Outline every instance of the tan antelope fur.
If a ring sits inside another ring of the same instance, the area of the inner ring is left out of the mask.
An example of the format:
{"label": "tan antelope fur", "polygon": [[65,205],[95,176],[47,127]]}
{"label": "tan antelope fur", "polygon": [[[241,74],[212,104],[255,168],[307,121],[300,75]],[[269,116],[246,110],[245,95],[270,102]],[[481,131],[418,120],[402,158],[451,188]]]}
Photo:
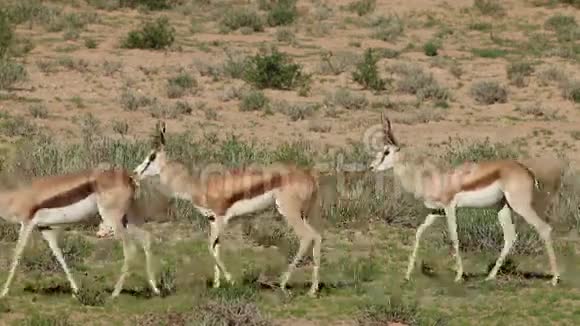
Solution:
{"label": "tan antelope fur", "polygon": [[143,248],[146,256],[147,273],[151,287],[155,293],[159,294],[151,267],[150,234],[141,228],[144,219],[136,215],[134,206],[135,184],[127,171],[120,169],[90,169],[84,171],[54,176],[37,177],[29,183],[10,190],[0,191],[0,215],[9,222],[22,224],[9,273],[0,297],[6,296],[21,256],[32,231],[37,228],[47,242],[53,254],[64,270],[74,295],[78,292],[78,287],[65,261],[58,243],[58,236],[63,226],[84,222],[99,213],[105,224],[113,227],[114,232],[122,241],[124,253],[124,262],[119,279],[111,296],[118,296],[123,286],[124,280],[129,272],[129,262],[133,247],[131,239],[136,239]]}
{"label": "tan antelope fur", "polygon": [[463,267],[459,249],[459,243],[457,234],[456,207],[471,207],[475,208],[494,207],[498,209],[498,218],[503,230],[504,244],[498,259],[485,280],[493,280],[504,261],[516,239],[516,233],[512,218],[512,210],[522,216],[526,222],[532,225],[544,241],[552,273],[552,285],[556,285],[560,278],[551,238],[551,226],[541,219],[533,206],[539,182],[553,191],[557,190],[562,172],[557,165],[552,168],[545,166],[532,170],[532,164],[526,165],[514,160],[504,160],[473,162],[467,162],[451,169],[441,170],[426,162],[417,162],[412,160],[412,149],[402,149],[393,134],[390,121],[383,116],[384,148],[370,165],[372,171],[383,171],[393,168],[394,174],[405,190],[414,194],[416,198],[423,200],[425,206],[433,211],[418,228],[413,250],[410,256],[405,279],[409,280],[414,267],[420,240],[423,233],[439,217],[446,217],[450,239],[453,245],[456,262],[456,281],[461,281],[463,274]]}
{"label": "tan antelope fur", "polygon": [[157,124],[158,132],[155,147],[140,165],[133,172],[141,178],[159,175],[161,185],[170,192],[172,196],[190,201],[210,221],[209,250],[215,261],[214,268],[214,287],[220,287],[221,272],[228,282],[233,282],[231,277],[220,257],[220,234],[227,225],[231,218],[263,210],[275,204],[279,213],[284,216],[299,238],[300,242],[297,254],[282,277],[280,286],[284,290],[289,279],[297,264],[302,258],[308,248],[312,245],[314,265],[312,275],[312,284],[309,294],[313,295],[318,291],[321,242],[321,235],[310,225],[309,220],[317,211],[319,203],[318,196],[318,176],[311,171],[284,164],[261,167],[251,167],[240,169],[230,169],[215,171],[203,171],[200,177],[192,176],[183,164],[168,159],[164,150],[165,140],[165,124]]}

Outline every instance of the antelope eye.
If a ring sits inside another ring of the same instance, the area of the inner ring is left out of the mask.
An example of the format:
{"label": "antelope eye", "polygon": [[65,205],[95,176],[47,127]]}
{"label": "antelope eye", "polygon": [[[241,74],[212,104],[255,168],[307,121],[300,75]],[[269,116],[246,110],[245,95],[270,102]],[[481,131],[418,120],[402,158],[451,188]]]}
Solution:
{"label": "antelope eye", "polygon": [[384,156],[386,156],[390,153],[390,149],[386,149],[384,152]]}
{"label": "antelope eye", "polygon": [[156,153],[155,152],[153,153],[149,156],[149,161],[151,161],[155,160],[156,156]]}

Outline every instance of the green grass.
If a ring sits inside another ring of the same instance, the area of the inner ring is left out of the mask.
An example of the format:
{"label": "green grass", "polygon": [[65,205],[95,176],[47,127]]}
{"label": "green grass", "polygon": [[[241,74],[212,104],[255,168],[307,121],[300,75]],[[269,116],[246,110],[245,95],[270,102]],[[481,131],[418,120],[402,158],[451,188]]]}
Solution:
{"label": "green grass", "polygon": [[[67,316],[68,324],[97,324],[99,320],[107,320],[107,325],[207,323],[215,325],[236,321],[249,325],[271,325],[272,321],[295,318],[329,324],[351,321],[360,325],[374,325],[397,321],[420,325],[487,325],[501,322],[507,324],[573,323],[579,317],[574,312],[580,281],[577,258],[569,244],[555,234],[555,243],[564,282],[556,288],[549,286],[544,279],[526,278],[510,269],[494,283],[483,282],[488,266],[496,260],[503,244],[494,210],[458,210],[458,221],[462,256],[468,277],[462,285],[453,283],[453,259],[443,219],[425,233],[412,281],[404,284],[403,277],[416,228],[428,212],[411,195],[398,192],[389,172],[380,177],[382,186],[377,188],[378,176],[362,173],[323,177],[321,181],[324,191],[324,217],[316,227],[324,230],[320,297],[313,299],[305,296],[310,278],[309,262],[297,269],[290,283],[291,295],[286,297],[274,287],[297,248],[297,237],[273,208],[232,223],[221,238],[222,258],[236,281],[236,285],[213,289],[209,285],[213,277],[213,261],[207,248],[207,222],[186,201],[174,200],[165,203],[160,211],[149,211],[154,220],[146,225],[154,235],[153,250],[158,281],[163,291],[163,297],[152,297],[145,277],[143,253],[138,251],[132,265],[133,274],[126,281],[125,292],[114,302],[109,296],[122,264],[122,246],[114,239],[95,240],[93,227],[75,228],[61,242],[74,274],[83,288],[79,300],[72,298],[63,272],[58,268],[39,235],[35,233],[9,295],[9,305],[2,308],[2,317],[16,325],[55,325],[56,316]],[[20,140],[28,149],[9,164],[20,164],[24,176],[53,174],[90,167],[104,161],[129,168],[138,164],[149,151],[149,142],[106,139],[90,128],[93,137],[83,137],[85,143],[63,145],[43,136]],[[201,165],[218,162],[228,166],[285,161],[308,167],[332,159],[302,143],[288,143],[270,149],[260,144],[243,142],[233,136],[220,140],[211,135],[201,137],[185,133],[168,135],[167,150],[173,158]],[[547,259],[535,233],[516,219],[519,236],[508,265],[520,272],[547,273]],[[466,160],[516,156],[520,153],[511,146],[487,142],[467,143],[453,143],[440,159],[453,164]],[[569,175],[558,214],[573,216],[580,188]],[[14,245],[14,230],[2,225],[0,259],[9,259]],[[345,162],[366,162],[371,156],[358,146],[342,149]],[[142,202],[154,205],[153,182],[142,184]],[[0,269],[0,278],[5,280],[7,268],[5,263]]]}

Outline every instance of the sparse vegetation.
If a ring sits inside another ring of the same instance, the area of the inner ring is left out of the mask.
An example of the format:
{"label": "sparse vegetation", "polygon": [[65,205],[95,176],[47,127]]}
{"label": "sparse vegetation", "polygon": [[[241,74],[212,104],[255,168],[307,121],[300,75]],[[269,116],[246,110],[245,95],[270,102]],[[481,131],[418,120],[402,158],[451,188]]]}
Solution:
{"label": "sparse vegetation", "polygon": [[580,103],[580,80],[569,80],[561,85],[563,97],[568,100],[572,101],[576,103]]}
{"label": "sparse vegetation", "polygon": [[391,70],[400,76],[400,78],[397,83],[397,89],[402,92],[415,95],[419,101],[431,100],[444,101],[450,98],[450,94],[448,90],[440,85],[431,74],[424,71],[420,67],[405,63],[403,64],[394,65]]}
{"label": "sparse vegetation", "polygon": [[268,108],[269,100],[262,91],[250,91],[242,96],[240,107],[240,111],[259,111],[264,110]]}
{"label": "sparse vegetation", "polygon": [[21,82],[26,81],[29,75],[23,65],[17,63],[11,59],[4,57],[0,57],[0,90],[8,89]]}
{"label": "sparse vegetation", "polygon": [[124,88],[121,93],[120,99],[119,100],[123,108],[128,111],[135,111],[140,108],[146,106],[153,104],[153,100],[143,95],[141,95],[129,88]]}
{"label": "sparse vegetation", "polygon": [[262,32],[264,29],[264,23],[262,18],[258,14],[258,13],[250,9],[244,8],[232,8],[225,12],[223,17],[221,23],[222,28],[226,31],[234,31],[243,28],[245,28],[254,32]]}
{"label": "sparse vegetation", "polygon": [[187,94],[194,94],[198,87],[197,81],[189,74],[185,72],[182,72],[177,75],[169,79],[167,85],[167,96],[170,98],[179,98]]}
{"label": "sparse vegetation", "polygon": [[376,8],[376,0],[360,0],[352,2],[347,6],[347,7],[349,11],[354,12],[359,16],[363,16],[372,13]]}
{"label": "sparse vegetation", "polygon": [[376,38],[388,42],[393,42],[395,41],[404,34],[404,24],[402,20],[399,16],[395,15],[391,15],[387,16],[380,16],[376,18],[371,21],[370,26],[375,29],[374,36]]}
{"label": "sparse vegetation", "polygon": [[160,17],[151,22],[146,22],[141,29],[131,31],[122,42],[122,47],[132,49],[163,49],[172,45],[175,40],[175,35],[176,31],[174,27],[170,25],[168,17]]}
{"label": "sparse vegetation", "polygon": [[502,85],[496,81],[492,80],[484,80],[473,83],[470,89],[470,93],[477,103],[480,104],[488,105],[496,103],[506,103],[508,99],[508,92],[506,88]]}
{"label": "sparse vegetation", "polygon": [[484,15],[493,16],[498,17],[506,15],[505,8],[501,4],[501,2],[497,0],[474,0],[473,7],[480,13]]}
{"label": "sparse vegetation", "polygon": [[527,85],[527,79],[535,70],[531,63],[527,62],[511,62],[507,67],[507,74],[508,78],[512,84],[518,87],[523,87]]}

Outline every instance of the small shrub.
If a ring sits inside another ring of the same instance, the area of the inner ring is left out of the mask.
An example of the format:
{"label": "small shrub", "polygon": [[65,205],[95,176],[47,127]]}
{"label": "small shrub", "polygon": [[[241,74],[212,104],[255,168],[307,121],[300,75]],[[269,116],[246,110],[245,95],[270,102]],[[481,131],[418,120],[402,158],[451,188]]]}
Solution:
{"label": "small shrub", "polygon": [[277,41],[291,44],[296,43],[296,37],[293,31],[287,28],[280,28],[276,30],[276,39]]}
{"label": "small shrub", "polygon": [[396,324],[411,325],[419,325],[419,313],[417,305],[404,303],[400,298],[389,297],[386,302],[374,303],[362,307],[356,319],[357,326],[375,326]]}
{"label": "small shrub", "polygon": [[89,49],[93,49],[97,48],[97,44],[98,45],[96,40],[92,38],[86,38],[84,42],[85,47],[87,47]]}
{"label": "small shrub", "polygon": [[507,76],[511,83],[518,87],[524,87],[527,83],[526,78],[530,76],[534,72],[534,68],[531,63],[527,62],[513,62],[508,65],[507,69]]}
{"label": "small shrub", "polygon": [[30,122],[22,116],[18,116],[14,117],[8,117],[2,121],[1,120],[0,127],[1,133],[7,136],[12,137],[30,137],[36,135],[38,132],[36,125]]}
{"label": "small shrub", "polygon": [[44,119],[48,118],[48,110],[44,104],[40,103],[35,103],[31,105],[30,105],[28,109],[29,109],[30,115],[36,118]]}
{"label": "small shrub", "polygon": [[572,101],[576,103],[580,103],[580,80],[571,80],[566,82],[561,86],[562,88],[562,94],[565,99],[568,100]]}
{"label": "small shrub", "polygon": [[369,101],[363,94],[359,95],[344,88],[338,88],[334,94],[327,96],[326,101],[331,107],[337,105],[349,110],[361,110],[369,106]]}
{"label": "small shrub", "polygon": [[376,0],[360,0],[353,2],[348,5],[347,8],[349,11],[354,12],[359,16],[363,16],[368,14],[374,12],[376,8]]}
{"label": "small shrub", "polygon": [[7,242],[13,242],[17,241],[19,234],[19,225],[2,221],[0,223],[0,241]]}
{"label": "small shrub", "polygon": [[268,108],[269,100],[262,91],[250,91],[245,94],[242,97],[240,105],[240,111],[259,111],[264,110]]}
{"label": "small shrub", "polygon": [[93,280],[87,280],[83,279],[79,286],[79,290],[76,296],[77,300],[83,305],[88,306],[103,306],[105,303],[107,297],[107,293],[103,289],[98,287],[100,283]]}
{"label": "small shrub", "polygon": [[501,16],[505,15],[505,9],[498,0],[474,0],[473,7],[483,15],[494,16]]}
{"label": "small shrub", "polygon": [[175,267],[173,264],[167,264],[163,266],[163,267],[160,273],[159,286],[162,298],[168,296],[176,292],[177,288],[176,282]]}
{"label": "small shrub", "polygon": [[225,52],[227,57],[223,65],[223,74],[228,77],[233,78],[239,79],[243,78],[246,67],[248,63],[248,59],[246,56],[238,54],[233,54],[229,52]]}
{"label": "small shrub", "polygon": [[475,48],[477,49],[472,49],[473,54],[480,57],[485,58],[494,58],[503,57],[507,55],[507,51],[502,49],[486,48],[481,48],[483,49]]}
{"label": "small shrub", "polygon": [[115,73],[120,71],[122,67],[122,66],[121,62],[115,61],[110,61],[107,60],[103,61],[102,66],[103,72],[105,76],[111,76]]}
{"label": "small shrub", "polygon": [[154,21],[145,23],[143,27],[139,30],[132,30],[122,42],[122,47],[130,49],[162,49],[171,46],[175,40],[175,35],[176,31],[174,27],[170,25],[168,17],[159,17]]}
{"label": "small shrub", "polygon": [[339,53],[326,52],[321,55],[321,61],[318,69],[320,74],[327,75],[338,75],[346,71],[353,66],[360,60],[359,56],[354,53],[350,52],[337,52]]}
{"label": "small shrub", "polygon": [[372,49],[367,49],[364,54],[363,60],[357,64],[355,70],[352,75],[354,81],[358,82],[360,84],[366,89],[372,89],[376,91],[384,90],[386,86],[386,81],[380,77],[377,66],[377,63],[379,59],[374,53]]}
{"label": "small shrub", "polygon": [[238,299],[230,301],[222,300],[224,299],[211,301],[199,307],[196,313],[197,321],[200,325],[212,326],[231,325],[264,326],[270,326],[274,324],[261,314],[257,306],[253,303]]}
{"label": "small shrub", "polygon": [[125,121],[113,121],[112,126],[113,131],[118,134],[123,135],[129,134],[128,133],[129,129],[129,124]]}
{"label": "small shrub", "polygon": [[472,30],[474,30],[482,32],[486,32],[491,30],[492,28],[492,24],[484,22],[474,22],[469,25],[469,29]]}
{"label": "small shrub", "polygon": [[568,81],[568,77],[565,71],[555,66],[551,66],[546,68],[539,71],[537,75],[538,80],[541,85],[545,86],[549,84],[549,83],[553,83],[562,84]]}
{"label": "small shrub", "polygon": [[26,318],[20,321],[18,325],[27,326],[71,326],[73,325],[69,320],[67,315],[63,315],[61,314],[57,316],[47,315],[37,313],[33,313],[32,316]]}
{"label": "small shrub", "polygon": [[24,81],[28,79],[28,74],[23,65],[17,63],[7,58],[0,57],[0,90],[5,89],[9,89],[14,85]]}
{"label": "small shrub", "polygon": [[432,41],[427,41],[423,46],[423,50],[426,56],[437,56],[440,45],[438,42]]}
{"label": "small shrub", "polygon": [[197,81],[189,74],[185,72],[182,72],[175,76],[169,79],[167,85],[167,96],[170,98],[179,98],[189,93],[193,92],[197,89],[198,85]]}
{"label": "small shrub", "polygon": [[293,121],[304,120],[314,115],[315,112],[319,110],[320,105],[313,103],[291,103],[293,104],[279,105],[283,108],[280,109],[282,113],[288,116]]}
{"label": "small shrub", "polygon": [[147,97],[142,95],[137,94],[136,92],[128,88],[123,88],[122,92],[119,100],[123,108],[128,111],[135,111],[140,108],[146,106],[153,104],[154,101]]}
{"label": "small shrub", "polygon": [[156,10],[161,10],[170,9],[175,1],[171,0],[118,0],[121,7],[135,8],[139,7],[143,7],[149,10],[155,11]]}
{"label": "small shrub", "polygon": [[225,30],[234,31],[245,27],[255,32],[261,32],[265,29],[263,28],[264,23],[262,19],[255,11],[244,8],[242,9],[238,8],[230,9],[226,11],[221,21],[221,25]]}
{"label": "small shrub", "polygon": [[558,31],[561,30],[573,28],[577,26],[577,23],[574,16],[565,15],[559,14],[555,14],[546,20],[544,24],[544,28],[548,30]]}
{"label": "small shrub", "polygon": [[0,59],[5,57],[8,53],[13,42],[14,38],[14,33],[13,28],[7,16],[4,11],[0,10]]}
{"label": "small shrub", "polygon": [[244,72],[243,77],[245,81],[260,89],[269,88],[285,90],[292,89],[303,84],[308,81],[309,77],[303,73],[301,65],[294,63],[288,55],[280,52],[274,48],[270,53],[258,54],[248,59],[247,67]]}
{"label": "small shrub", "polygon": [[404,34],[404,24],[402,20],[399,16],[395,15],[390,15],[386,17],[381,16],[371,22],[371,27],[375,27],[374,37],[378,39],[382,40],[386,42],[395,42],[398,38]]}
{"label": "small shrub", "polygon": [[190,114],[193,112],[193,108],[192,107],[188,102],[184,101],[178,101],[175,103],[174,110],[177,114],[186,115]]}
{"label": "small shrub", "polygon": [[267,18],[268,25],[273,27],[292,24],[296,20],[298,13],[296,6],[296,0],[277,0],[274,5],[270,9]]}
{"label": "small shrub", "polygon": [[430,100],[435,100],[440,101],[447,100],[450,96],[449,91],[441,86],[439,84],[432,74],[425,72],[419,67],[408,64],[398,64],[392,68],[397,74],[401,75],[401,79],[397,82],[397,87],[399,91],[409,94],[416,95],[419,101]]}
{"label": "small shrub", "polygon": [[544,24],[544,29],[555,31],[557,36],[558,40],[562,42],[574,42],[580,39],[580,28],[577,23],[574,16],[563,15],[561,14],[556,14],[547,19]]}
{"label": "small shrub", "polygon": [[506,103],[508,99],[508,94],[507,89],[496,81],[488,80],[484,80],[473,83],[470,89],[470,93],[477,103],[480,104],[488,105],[496,103]]}

